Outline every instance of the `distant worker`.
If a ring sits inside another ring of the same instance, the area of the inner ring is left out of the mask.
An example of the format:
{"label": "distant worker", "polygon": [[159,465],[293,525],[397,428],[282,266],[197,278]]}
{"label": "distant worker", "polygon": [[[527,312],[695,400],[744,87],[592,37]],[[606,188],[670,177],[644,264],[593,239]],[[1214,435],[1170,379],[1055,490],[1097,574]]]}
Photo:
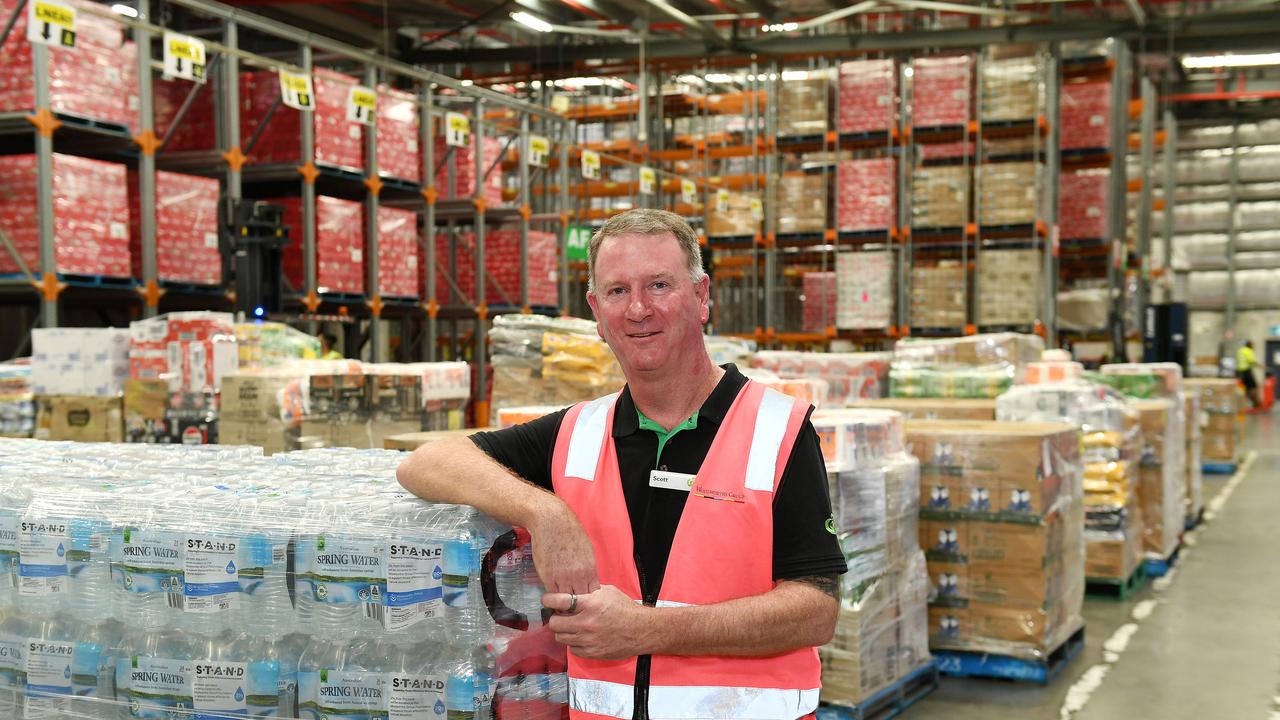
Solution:
{"label": "distant worker", "polygon": [[333,348],[337,341],[336,337],[332,334],[328,332],[323,332],[318,335],[321,345],[321,350],[320,359],[325,360],[339,360],[343,359],[343,355]]}
{"label": "distant worker", "polygon": [[1251,340],[1246,340],[1244,344],[1237,350],[1236,367],[1239,379],[1246,389],[1246,393],[1254,409],[1261,407],[1261,401],[1259,396],[1258,385],[1254,376],[1253,368],[1256,364],[1256,359]]}

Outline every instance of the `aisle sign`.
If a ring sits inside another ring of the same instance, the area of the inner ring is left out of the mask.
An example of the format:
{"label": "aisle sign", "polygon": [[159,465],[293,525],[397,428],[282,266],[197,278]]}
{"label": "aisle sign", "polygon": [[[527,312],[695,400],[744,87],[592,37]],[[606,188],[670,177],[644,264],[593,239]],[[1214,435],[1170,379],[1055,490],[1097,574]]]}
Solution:
{"label": "aisle sign", "polygon": [[552,111],[563,115],[569,111],[571,102],[570,98],[567,94],[559,93],[553,96],[551,104]]}
{"label": "aisle sign", "polygon": [[454,147],[468,147],[470,143],[470,136],[471,132],[469,118],[464,114],[456,112],[446,112],[446,145]]}
{"label": "aisle sign", "polygon": [[653,195],[655,191],[656,179],[656,173],[653,168],[646,166],[641,166],[639,170],[639,192],[643,195]]}
{"label": "aisle sign", "polygon": [[546,167],[550,148],[550,143],[547,137],[536,135],[530,135],[528,143],[528,165],[538,167]]}
{"label": "aisle sign", "polygon": [[27,38],[29,42],[59,47],[72,48],[76,46],[76,12],[72,7],[54,0],[32,0],[28,4]]}
{"label": "aisle sign", "polygon": [[565,258],[571,262],[582,262],[588,260],[588,248],[592,233],[590,228],[572,225],[566,229],[566,247]]}
{"label": "aisle sign", "polygon": [[730,194],[727,189],[721,188],[716,191],[716,210],[720,213],[727,213],[729,210]]}
{"label": "aisle sign", "polygon": [[285,70],[279,70],[282,102],[287,106],[302,111],[313,111],[315,104],[314,93],[312,83],[312,77],[308,74],[295,74]]}
{"label": "aisle sign", "polygon": [[376,119],[377,96],[373,90],[367,87],[357,85],[350,88],[347,101],[347,117],[349,121],[372,125]]}
{"label": "aisle sign", "polygon": [[750,210],[752,218],[757,221],[762,221],[764,218],[763,204],[760,198],[751,198],[749,201]]}
{"label": "aisle sign", "polygon": [[599,153],[589,150],[583,150],[581,154],[581,171],[584,178],[598,180],[601,178],[601,163]]}
{"label": "aisle sign", "polygon": [[193,37],[166,31],[163,36],[163,75],[166,79],[177,78],[202,83],[206,82],[207,55],[203,41]]}
{"label": "aisle sign", "polygon": [[681,194],[683,202],[692,204],[697,202],[697,186],[692,180],[686,179],[681,179]]}

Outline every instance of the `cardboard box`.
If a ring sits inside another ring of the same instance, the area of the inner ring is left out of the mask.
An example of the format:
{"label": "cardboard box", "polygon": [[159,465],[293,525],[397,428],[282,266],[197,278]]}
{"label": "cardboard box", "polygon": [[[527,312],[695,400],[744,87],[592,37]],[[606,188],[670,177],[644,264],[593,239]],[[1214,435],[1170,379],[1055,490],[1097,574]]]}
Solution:
{"label": "cardboard box", "polygon": [[226,376],[222,381],[221,410],[224,418],[275,420],[281,419],[279,395],[291,379],[284,376],[243,374]]}
{"label": "cardboard box", "polygon": [[161,380],[128,379],[125,384],[124,393],[124,420],[127,434],[131,439],[136,436],[143,437],[156,433],[163,424],[170,394],[167,381]]}
{"label": "cardboard box", "polygon": [[931,565],[936,562],[959,564],[968,563],[971,554],[968,522],[961,520],[938,520],[922,519],[919,525],[920,545]]}
{"label": "cardboard box", "polygon": [[37,420],[36,438],[48,440],[65,440],[83,442],[123,442],[123,401],[122,397],[58,396],[40,397],[40,408]]}
{"label": "cardboard box", "polygon": [[984,639],[1010,643],[1027,644],[1043,648],[1053,628],[1051,620],[1054,609],[1027,609],[972,603],[968,612],[968,618],[973,635]]}
{"label": "cardboard box", "polygon": [[[382,443],[374,445],[372,421],[342,422],[333,423],[325,421],[305,420],[301,425],[300,437],[299,441],[302,446],[307,447],[317,444],[324,447],[345,447],[366,449],[375,447],[382,448]],[[388,435],[398,433],[385,433],[383,439]]]}
{"label": "cardboard box", "polygon": [[995,421],[996,399],[900,398],[881,398],[877,399],[860,399],[853,402],[853,407],[863,407],[890,409],[903,413],[909,420],[964,420]]}
{"label": "cardboard box", "polygon": [[968,580],[971,603],[1029,610],[1041,608],[1059,596],[1064,575],[1059,562],[1038,571],[1029,571],[1021,568],[999,565],[973,564],[968,567]]}
{"label": "cardboard box", "polygon": [[1063,546],[1063,524],[1058,516],[1052,516],[1047,522],[1039,525],[1012,523],[972,521],[968,523],[969,551],[969,561],[971,565],[998,566],[1010,570],[1015,569],[1026,572],[1038,572],[1050,564],[1054,556],[1061,554]]}
{"label": "cardboard box", "polygon": [[929,643],[931,647],[945,647],[949,645],[953,646],[971,639],[974,635],[974,629],[970,619],[969,608],[947,608],[930,606],[928,610],[929,630]]}
{"label": "cardboard box", "polygon": [[279,419],[263,418],[253,418],[225,417],[220,420],[219,435],[219,443],[226,445],[246,445],[262,447],[267,455],[291,450],[287,425]]}
{"label": "cardboard box", "polygon": [[931,562],[928,567],[930,581],[937,591],[937,597],[933,602],[939,606],[953,606],[966,607],[972,596],[972,588],[970,580],[970,568],[969,564],[959,563]]}

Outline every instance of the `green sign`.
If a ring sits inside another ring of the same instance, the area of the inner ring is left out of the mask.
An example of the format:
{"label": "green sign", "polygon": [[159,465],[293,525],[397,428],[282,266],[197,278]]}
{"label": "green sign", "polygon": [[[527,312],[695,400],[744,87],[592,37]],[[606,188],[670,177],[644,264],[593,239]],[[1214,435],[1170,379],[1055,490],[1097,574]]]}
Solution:
{"label": "green sign", "polygon": [[568,261],[579,261],[584,262],[588,260],[588,247],[592,232],[590,228],[579,226],[569,226],[566,231],[566,257]]}

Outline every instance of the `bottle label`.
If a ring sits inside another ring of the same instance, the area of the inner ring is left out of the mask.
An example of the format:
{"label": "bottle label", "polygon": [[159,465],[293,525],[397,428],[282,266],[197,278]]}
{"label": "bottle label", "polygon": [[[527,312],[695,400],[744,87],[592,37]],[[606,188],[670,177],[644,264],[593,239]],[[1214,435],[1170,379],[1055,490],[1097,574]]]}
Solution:
{"label": "bottle label", "polygon": [[282,692],[281,684],[282,680],[280,662],[272,660],[265,660],[248,663],[247,705],[251,716],[257,718],[278,717]]}
{"label": "bottle label", "polygon": [[123,535],[121,552],[123,560],[118,567],[121,585],[125,591],[136,593],[166,593],[169,608],[183,608],[182,577],[183,570],[182,541],[181,536],[164,533],[145,534],[134,528],[125,528]]}
{"label": "bottle label", "polygon": [[175,716],[174,710],[193,710],[190,681],[193,673],[192,662],[172,659],[133,656],[123,660],[127,662],[126,689],[125,694],[128,699],[130,717],[151,720],[167,720]]}
{"label": "bottle label", "polygon": [[18,562],[19,554],[19,546],[18,535],[19,519],[15,515],[8,513],[0,514],[0,589],[12,589],[17,585],[14,570]]}
{"label": "bottle label", "polygon": [[195,712],[193,720],[215,720],[228,717],[248,717],[247,703],[248,671],[245,663],[225,662],[199,662],[194,665],[192,695]]}
{"label": "bottle label", "polygon": [[472,553],[469,542],[451,541],[444,546],[444,574],[442,579],[443,601],[446,606],[456,608],[466,608],[469,604],[468,589],[472,567],[471,559]]}
{"label": "bottle label", "polygon": [[24,638],[0,637],[0,688],[18,688],[20,684],[21,674],[25,669],[26,640]]}
{"label": "bottle label", "polygon": [[387,548],[387,582],[386,586],[384,628],[392,632],[405,629],[425,620],[437,618],[441,610],[443,593],[442,582],[444,576],[443,559],[443,546],[439,544],[423,544],[403,542],[391,542]]}
{"label": "bottle label", "polygon": [[100,644],[80,642],[76,644],[72,664],[72,693],[77,696],[95,698],[100,696],[110,700],[109,696],[102,696],[98,695],[99,673],[102,662],[102,648]]}
{"label": "bottle label", "polygon": [[300,673],[300,708],[302,717],[317,720],[323,718],[329,720],[380,720],[387,717],[384,695],[388,679],[385,674],[322,669],[314,673]]}
{"label": "bottle label", "polygon": [[440,720],[446,716],[445,692],[446,682],[444,676],[424,676],[393,674],[389,677],[388,692],[388,720]]}
{"label": "bottle label", "polygon": [[[447,680],[446,691],[447,720],[470,720],[476,716],[476,712],[482,707],[488,708],[488,702],[482,702],[481,694],[486,688],[481,686],[478,678],[472,674],[451,675]],[[484,717],[489,716],[486,712]]]}
{"label": "bottle label", "polygon": [[88,547],[78,547],[74,539],[67,553],[69,575],[73,580],[78,578],[92,567],[94,563],[107,563],[108,538],[104,533],[96,532],[91,535]]}
{"label": "bottle label", "polygon": [[21,596],[31,597],[67,593],[68,569],[66,551],[70,544],[67,524],[62,522],[24,522],[20,523],[19,550],[19,592]]}
{"label": "bottle label", "polygon": [[318,536],[316,540],[314,562],[306,577],[310,584],[316,601],[328,604],[361,604],[367,617],[383,622],[383,597],[386,591],[386,577],[383,561],[383,549],[379,543],[372,541],[343,540]]}
{"label": "bottle label", "polygon": [[22,717],[26,720],[43,720],[64,717],[68,710],[68,698],[72,692],[72,668],[75,651],[75,644],[51,642],[33,639],[28,641],[24,665],[26,676],[25,690],[26,694]]}
{"label": "bottle label", "polygon": [[190,535],[185,538],[183,597],[184,611],[202,614],[215,614],[238,608],[240,584],[236,563],[238,559],[238,544],[235,540],[219,539],[207,536]]}

